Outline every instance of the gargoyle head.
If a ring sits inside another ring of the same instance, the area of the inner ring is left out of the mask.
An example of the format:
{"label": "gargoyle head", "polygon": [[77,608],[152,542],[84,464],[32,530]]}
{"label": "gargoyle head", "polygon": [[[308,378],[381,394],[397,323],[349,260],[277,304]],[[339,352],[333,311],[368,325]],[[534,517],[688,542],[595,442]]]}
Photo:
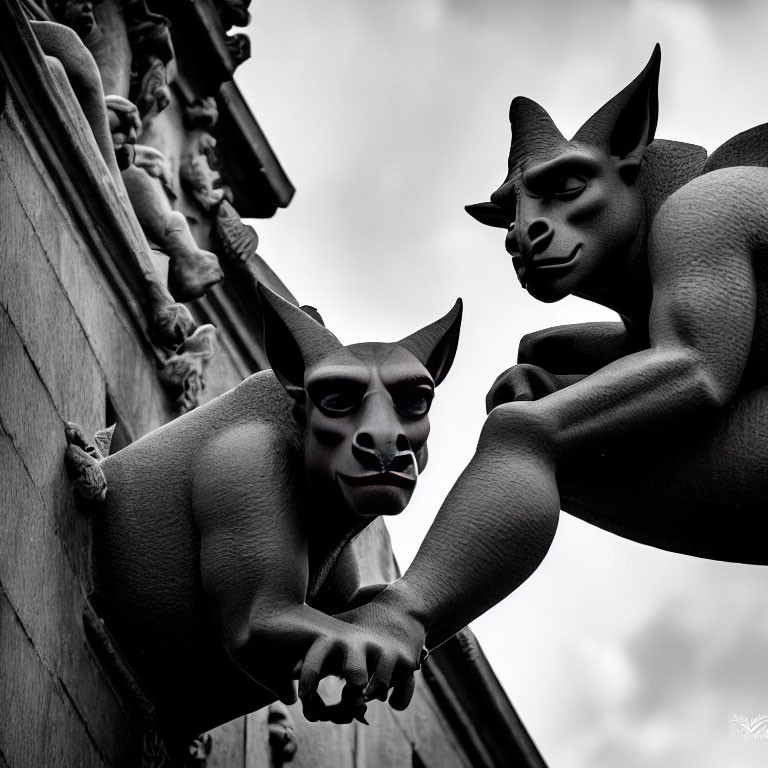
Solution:
{"label": "gargoyle head", "polygon": [[419,474],[427,462],[428,415],[436,386],[444,379],[453,362],[458,341],[462,309],[460,299],[446,316],[395,343],[361,343],[345,346],[321,324],[300,309],[260,285],[264,318],[266,351],[275,375],[303,413],[305,470],[310,484],[329,498],[341,501],[349,511],[364,517],[399,514],[409,502]]}
{"label": "gargoyle head", "polygon": [[572,293],[582,293],[604,266],[642,247],[644,212],[643,192],[638,181],[644,151],[654,137],[658,112],[657,89],[661,50],[657,44],[648,63],[640,75],[589,118],[568,142],[542,107],[523,97],[514,98],[510,110],[512,136],[507,179],[491,196],[490,202],[467,206],[467,211],[482,223],[507,229],[506,246],[520,281],[532,296],[546,302],[556,301]]}
{"label": "gargoyle head", "polygon": [[98,4],[103,0],[54,0],[51,4],[52,11],[57,20],[73,29],[81,39],[86,39],[96,30],[97,26],[94,10],[94,6]]}

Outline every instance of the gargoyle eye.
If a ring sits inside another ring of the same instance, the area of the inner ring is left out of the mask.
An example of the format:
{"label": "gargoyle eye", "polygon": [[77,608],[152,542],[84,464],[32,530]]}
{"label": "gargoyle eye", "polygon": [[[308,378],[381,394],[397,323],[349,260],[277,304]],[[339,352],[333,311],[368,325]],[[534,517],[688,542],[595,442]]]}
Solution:
{"label": "gargoyle eye", "polygon": [[358,410],[362,402],[365,391],[365,385],[337,379],[311,383],[308,388],[309,398],[324,415],[332,417],[341,417],[346,416]]}
{"label": "gargoyle eye", "polygon": [[566,176],[559,180],[554,187],[552,192],[558,199],[567,201],[574,199],[583,192],[587,185],[587,181],[583,177],[577,176]]}
{"label": "gargoyle eye", "polygon": [[330,416],[339,417],[347,415],[355,411],[359,405],[359,400],[351,392],[335,392],[324,395],[317,404],[321,411]]}
{"label": "gargoyle eye", "polygon": [[434,394],[432,387],[425,385],[421,385],[416,387],[410,387],[397,390],[392,394],[393,402],[397,411],[402,415],[411,418],[420,418],[426,415],[429,411]]}

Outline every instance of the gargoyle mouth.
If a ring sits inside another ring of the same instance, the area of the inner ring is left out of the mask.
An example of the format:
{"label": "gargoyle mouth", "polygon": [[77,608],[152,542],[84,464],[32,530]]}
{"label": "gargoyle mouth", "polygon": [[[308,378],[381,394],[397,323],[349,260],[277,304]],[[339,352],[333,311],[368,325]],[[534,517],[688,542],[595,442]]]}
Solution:
{"label": "gargoyle mouth", "polygon": [[565,256],[561,256],[551,255],[545,251],[545,253],[534,255],[526,266],[533,269],[543,269],[551,267],[560,267],[564,265],[569,264],[576,258],[582,248],[582,244],[578,244],[570,253]]}
{"label": "gargoyle mouth", "polygon": [[416,480],[414,477],[398,472],[377,472],[354,476],[345,475],[340,473],[338,476],[347,484],[354,487],[359,487],[375,485],[381,485],[394,486],[409,490],[415,488]]}
{"label": "gargoyle mouth", "polygon": [[569,265],[576,259],[582,248],[582,244],[578,244],[566,257],[551,255],[546,253],[534,256],[524,261],[521,255],[515,254],[512,260],[519,281],[525,289],[527,286],[529,272],[557,270]]}

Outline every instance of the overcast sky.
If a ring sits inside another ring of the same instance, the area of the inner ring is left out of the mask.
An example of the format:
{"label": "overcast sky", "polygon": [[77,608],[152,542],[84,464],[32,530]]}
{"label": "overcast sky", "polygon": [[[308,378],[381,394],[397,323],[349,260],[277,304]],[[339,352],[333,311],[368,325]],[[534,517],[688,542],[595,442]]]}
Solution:
{"label": "overcast sky", "polygon": [[[711,151],[733,134],[768,120],[768,4],[756,1],[612,0],[486,0],[323,0],[253,1],[252,58],[238,70],[238,82],[297,189],[295,200],[271,221],[257,222],[263,255],[301,301],[319,307],[328,325],[345,342],[398,339],[444,314],[459,295],[465,300],[465,320],[457,359],[433,406],[429,465],[406,512],[389,526],[401,566],[408,565],[446,493],[472,454],[484,418],[483,397],[497,374],[513,363],[519,338],[528,331],[562,323],[611,317],[607,311],[574,299],[542,306],[521,291],[503,247],[503,232],[482,227],[463,213],[464,204],[485,199],[504,177],[509,135],[507,110],[512,97],[525,94],[543,104],[567,136],[643,68],[656,41],[662,43],[659,137],[701,143]],[[556,540],[541,569],[513,595],[473,625],[501,681],[551,767],[628,768],[635,766],[764,768],[768,763],[768,743],[728,740],[730,715],[768,713],[768,569],[688,559],[627,542],[563,514]]]}

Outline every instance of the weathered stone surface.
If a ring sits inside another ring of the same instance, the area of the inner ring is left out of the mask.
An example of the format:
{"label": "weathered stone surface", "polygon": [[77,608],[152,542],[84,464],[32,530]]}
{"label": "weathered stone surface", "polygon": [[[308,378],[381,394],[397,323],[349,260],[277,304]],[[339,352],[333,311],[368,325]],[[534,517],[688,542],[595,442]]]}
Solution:
{"label": "weathered stone surface", "polygon": [[[130,752],[130,744],[136,742],[137,734],[130,717],[116,699],[104,674],[95,662],[83,632],[81,620],[83,593],[63,546],[56,534],[56,522],[52,511],[43,504],[41,490],[34,485],[19,458],[9,437],[3,431],[0,435],[0,460],[4,469],[4,481],[0,501],[3,513],[0,523],[0,580],[5,595],[42,663],[52,676],[61,681],[73,705],[92,731],[100,752],[109,757],[110,764],[117,766],[129,765],[122,756]],[[41,721],[28,727],[44,727],[46,717],[41,714]],[[2,657],[14,654],[3,645]]]}
{"label": "weathered stone surface", "polygon": [[256,712],[249,714],[246,718],[246,745],[245,768],[272,768],[272,763],[270,755],[269,738],[267,719],[267,707]]}
{"label": "weathered stone surface", "polygon": [[[51,520],[57,535],[66,549],[67,555],[81,581],[88,581],[89,559],[87,549],[89,540],[87,520],[73,509],[68,479],[63,471],[62,452],[64,445],[64,419],[56,410],[51,398],[7,313],[0,306],[0,347],[4,364],[2,378],[4,395],[0,400],[0,424],[12,441],[25,470],[34,486],[40,490],[40,497],[47,497],[53,510]],[[97,422],[85,421],[89,425],[100,426]],[[97,390],[94,397],[99,401]],[[77,416],[75,407],[72,413]]]}
{"label": "weathered stone surface", "polygon": [[410,707],[403,713],[390,712],[390,714],[412,737],[415,750],[427,768],[473,768],[470,763],[447,721],[440,711],[421,677],[418,684],[420,688]]}
{"label": "weathered stone surface", "polygon": [[69,484],[63,469],[64,423],[6,312],[0,307],[0,346],[3,362],[0,407],[0,464],[3,468],[3,482],[0,489],[0,584],[47,670],[61,680],[78,711],[93,729],[101,753],[115,758],[114,765],[122,765],[120,755],[128,751],[123,741],[126,735],[135,735],[135,727],[116,699],[104,674],[98,668],[84,637],[80,615],[89,559],[87,521],[74,509]]}
{"label": "weathered stone surface", "polygon": [[[110,395],[120,416],[129,424],[133,434],[142,434],[169,420],[172,415],[171,406],[160,384],[147,348],[132,330],[130,320],[119,306],[107,280],[88,251],[70,215],[45,177],[40,158],[21,132],[18,116],[8,108],[0,125],[0,202],[5,210],[21,210],[24,214],[6,217],[0,238],[7,264],[0,275],[0,300],[17,319],[19,330],[32,352],[40,354],[43,375],[49,383],[58,408],[63,412],[75,408],[78,402],[91,402],[93,419],[83,418],[80,423],[85,426],[97,420],[103,403],[93,395],[95,382],[71,374],[73,361],[96,360],[101,371],[96,378],[107,381]],[[52,355],[42,352],[54,338],[56,342]],[[69,346],[63,332],[75,335],[75,346]]]}
{"label": "weathered stone surface", "polygon": [[300,706],[293,705],[290,709],[295,722],[300,722],[301,726],[297,731],[297,750],[293,761],[290,765],[294,768],[356,768],[355,758],[356,728],[354,724],[334,726],[330,728],[327,723],[311,723],[304,721]]}
{"label": "weathered stone surface", "polygon": [[100,753],[68,694],[67,689],[57,680],[37,653],[30,638],[5,595],[0,592],[0,637],[3,651],[0,655],[0,710],[3,714],[3,724],[0,730],[0,749],[8,764],[21,767],[72,768],[106,768],[109,764]]}
{"label": "weathered stone surface", "polygon": [[212,740],[212,750],[205,768],[246,768],[246,718],[239,718],[218,728],[211,732]]}
{"label": "weathered stone surface", "polygon": [[355,768],[399,768],[412,765],[413,748],[411,739],[392,715],[389,707],[378,702],[374,702],[369,707],[367,718],[370,726],[355,725],[356,747],[356,759]]}

